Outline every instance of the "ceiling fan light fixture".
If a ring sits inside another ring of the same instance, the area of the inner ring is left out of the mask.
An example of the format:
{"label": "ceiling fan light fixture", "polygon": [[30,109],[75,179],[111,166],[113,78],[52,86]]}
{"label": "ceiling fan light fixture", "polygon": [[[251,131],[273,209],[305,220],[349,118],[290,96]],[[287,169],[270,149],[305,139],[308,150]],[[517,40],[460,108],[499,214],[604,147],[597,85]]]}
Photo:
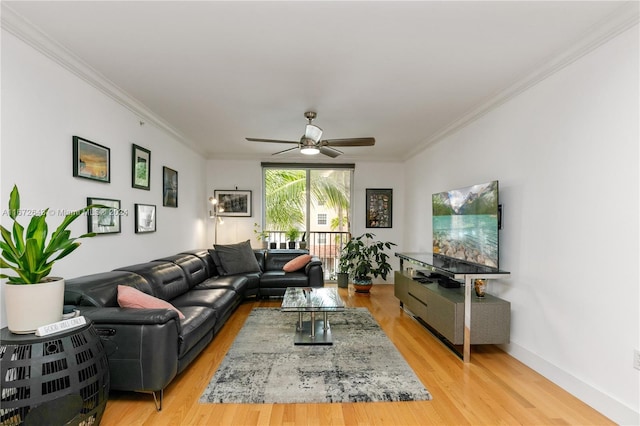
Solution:
{"label": "ceiling fan light fixture", "polygon": [[320,151],[317,147],[313,146],[302,146],[300,150],[301,153],[307,155],[315,155],[320,153]]}
{"label": "ceiling fan light fixture", "polygon": [[304,136],[301,138],[300,145],[300,151],[302,154],[309,155],[315,155],[319,153],[320,153],[320,149],[316,145],[313,140]]}
{"label": "ceiling fan light fixture", "polygon": [[307,124],[306,126],[305,133],[304,137],[312,140],[317,144],[320,140],[323,132],[321,128],[312,124]]}

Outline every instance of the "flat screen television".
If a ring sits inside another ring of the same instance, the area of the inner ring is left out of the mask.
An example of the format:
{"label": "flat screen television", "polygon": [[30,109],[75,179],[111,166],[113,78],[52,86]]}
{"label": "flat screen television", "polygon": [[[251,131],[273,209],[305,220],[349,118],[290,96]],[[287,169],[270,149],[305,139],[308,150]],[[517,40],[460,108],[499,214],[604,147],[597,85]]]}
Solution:
{"label": "flat screen television", "polygon": [[433,253],[471,263],[499,268],[499,243],[498,232],[499,210],[499,201],[498,180],[490,182],[438,193],[432,195]]}

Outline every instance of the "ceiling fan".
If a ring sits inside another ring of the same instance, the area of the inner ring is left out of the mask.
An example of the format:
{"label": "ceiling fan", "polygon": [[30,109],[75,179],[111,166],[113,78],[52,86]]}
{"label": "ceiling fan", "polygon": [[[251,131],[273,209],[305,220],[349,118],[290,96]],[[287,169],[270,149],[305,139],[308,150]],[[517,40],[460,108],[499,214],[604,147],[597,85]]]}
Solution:
{"label": "ceiling fan", "polygon": [[305,132],[299,141],[294,141],[254,138],[246,138],[246,140],[254,142],[281,143],[298,145],[295,147],[277,152],[272,155],[276,155],[297,149],[303,154],[310,155],[321,153],[330,157],[335,158],[344,152],[333,147],[350,147],[373,146],[375,143],[375,138],[371,137],[320,140],[323,132],[322,129],[312,124],[312,120],[317,117],[316,112],[310,111],[304,113],[304,117],[308,119],[308,123],[305,128]]}

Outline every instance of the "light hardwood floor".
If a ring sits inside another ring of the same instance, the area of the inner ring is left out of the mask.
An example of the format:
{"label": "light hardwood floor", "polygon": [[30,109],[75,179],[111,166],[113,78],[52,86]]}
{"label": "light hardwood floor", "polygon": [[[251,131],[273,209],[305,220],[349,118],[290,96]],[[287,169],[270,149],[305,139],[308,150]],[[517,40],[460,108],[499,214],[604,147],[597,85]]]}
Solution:
{"label": "light hardwood floor", "polygon": [[541,425],[602,425],[614,423],[596,411],[499,349],[491,345],[472,346],[472,363],[463,363],[400,307],[398,300],[393,296],[393,285],[375,285],[368,296],[354,293],[352,288],[338,290],[348,306],[368,308],[423,383],[433,396],[432,401],[388,403],[294,404],[199,404],[198,400],[226,353],[253,307],[278,307],[281,300],[249,301],[242,304],[212,342],[195,361],[165,389],[163,411],[156,412],[151,394],[112,391],[102,421],[102,426],[119,425],[356,425],[421,425],[438,424],[473,425],[518,424]]}

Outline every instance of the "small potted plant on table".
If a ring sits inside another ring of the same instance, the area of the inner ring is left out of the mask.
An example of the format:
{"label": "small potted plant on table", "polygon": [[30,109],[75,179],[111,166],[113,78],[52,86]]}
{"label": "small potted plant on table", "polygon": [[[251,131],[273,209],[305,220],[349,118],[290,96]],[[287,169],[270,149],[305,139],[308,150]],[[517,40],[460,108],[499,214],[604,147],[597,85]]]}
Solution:
{"label": "small potted plant on table", "polygon": [[48,229],[46,221],[49,208],[32,217],[26,230],[17,220],[22,213],[20,209],[20,197],[18,189],[15,184],[9,198],[8,215],[13,221],[12,232],[0,225],[1,234],[0,247],[0,268],[12,270],[16,275],[11,276],[1,272],[0,277],[8,280],[4,285],[4,307],[7,317],[7,325],[10,331],[17,334],[32,334],[38,327],[62,320],[64,297],[64,278],[48,277],[54,263],[68,255],[80,246],[78,239],[92,237],[96,233],[88,233],[72,238],[67,227],[81,215],[93,208],[109,208],[101,205],[91,205],[67,214],[59,226],[51,235],[47,243]]}
{"label": "small potted plant on table", "polygon": [[389,249],[397,244],[390,242],[374,241],[375,234],[370,233],[366,233],[358,237],[353,238],[345,245],[339,263],[340,272],[348,272],[353,278],[354,287],[358,293],[368,293],[372,285],[372,278],[380,276],[384,280],[392,270],[391,266],[388,262],[389,256],[385,253],[385,249]]}

